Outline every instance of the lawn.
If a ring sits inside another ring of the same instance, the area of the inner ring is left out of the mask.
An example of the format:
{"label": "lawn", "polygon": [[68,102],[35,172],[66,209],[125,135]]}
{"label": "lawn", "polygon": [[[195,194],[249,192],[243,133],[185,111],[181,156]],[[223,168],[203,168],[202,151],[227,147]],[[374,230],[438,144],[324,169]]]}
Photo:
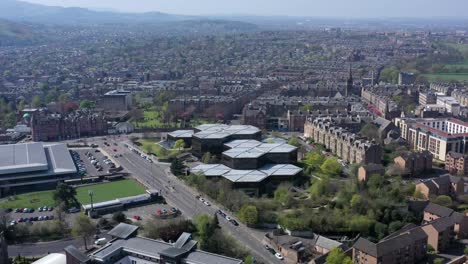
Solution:
{"label": "lawn", "polygon": [[90,190],[94,191],[93,202],[101,202],[115,199],[143,194],[145,193],[145,188],[133,180],[121,180],[123,181],[118,181],[87,186],[77,188],[77,193],[76,197],[78,201],[82,204],[90,204],[90,198],[88,192]]}
{"label": "lawn", "polygon": [[435,81],[468,81],[468,73],[458,73],[460,74],[454,73],[442,73],[438,74],[424,74],[422,75],[428,79],[428,80],[432,82]]}
{"label": "lawn", "polygon": [[55,204],[55,202],[52,197],[53,191],[42,191],[40,192],[35,192],[22,194],[14,196],[10,196],[9,199],[2,199],[0,202],[0,208],[26,208],[24,207],[31,208],[37,208],[43,206],[51,206]]}
{"label": "lawn", "polygon": [[165,158],[169,157],[178,153],[177,150],[165,150],[165,149],[156,143],[159,142],[159,139],[138,139],[137,142],[141,144],[141,147],[140,147],[143,151],[155,154],[157,157],[161,158]]}

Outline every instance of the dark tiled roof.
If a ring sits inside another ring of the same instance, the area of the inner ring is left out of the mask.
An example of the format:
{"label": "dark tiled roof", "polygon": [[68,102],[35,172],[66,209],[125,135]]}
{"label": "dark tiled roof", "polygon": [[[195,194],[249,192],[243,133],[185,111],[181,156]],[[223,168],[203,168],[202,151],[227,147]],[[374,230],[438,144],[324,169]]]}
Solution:
{"label": "dark tiled roof", "polygon": [[448,228],[453,228],[454,222],[452,218],[450,217],[441,217],[443,218],[439,218],[427,224],[430,225],[431,225],[439,232],[445,231]]}
{"label": "dark tiled roof", "polygon": [[432,203],[429,203],[426,207],[424,211],[429,213],[434,214],[440,217],[446,217],[450,216],[453,212],[453,210],[449,208]]}
{"label": "dark tiled roof", "polygon": [[127,238],[136,232],[139,227],[137,226],[127,224],[123,223],[121,223],[108,232],[108,234],[114,237],[125,239]]}
{"label": "dark tiled roof", "polygon": [[89,257],[80,251],[75,247],[72,245],[65,247],[64,251],[70,255],[81,263],[85,263],[89,261],[90,259]]}

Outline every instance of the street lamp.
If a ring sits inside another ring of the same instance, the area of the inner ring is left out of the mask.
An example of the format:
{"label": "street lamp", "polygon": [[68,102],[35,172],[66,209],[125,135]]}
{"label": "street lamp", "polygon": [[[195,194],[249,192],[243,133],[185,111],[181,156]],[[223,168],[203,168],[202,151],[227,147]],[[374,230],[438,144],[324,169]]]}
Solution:
{"label": "street lamp", "polygon": [[90,197],[91,203],[91,212],[92,212],[94,208],[93,207],[93,197],[94,193],[93,190],[89,190],[88,193]]}

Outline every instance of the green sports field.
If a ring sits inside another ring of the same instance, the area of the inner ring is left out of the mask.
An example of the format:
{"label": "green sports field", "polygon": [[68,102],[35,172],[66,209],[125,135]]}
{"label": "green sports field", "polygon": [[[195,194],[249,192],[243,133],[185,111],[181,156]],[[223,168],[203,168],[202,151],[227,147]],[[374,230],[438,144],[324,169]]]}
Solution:
{"label": "green sports field", "polygon": [[[90,204],[90,198],[88,192],[89,190],[93,190],[94,194],[93,198],[93,202],[100,202],[120,198],[138,195],[145,193],[145,188],[135,181],[130,179],[124,180],[99,184],[81,187],[77,188],[77,193],[76,197],[79,202],[83,204]],[[51,206],[55,205],[55,201],[53,199],[53,190],[48,191],[32,192],[9,197],[0,200],[0,208],[33,208],[35,209],[42,206]]]}
{"label": "green sports field", "polygon": [[88,192],[90,190],[94,191],[93,201],[94,203],[99,202],[106,201],[114,199],[138,195],[145,193],[145,188],[135,181],[133,180],[121,180],[123,181],[118,181],[100,184],[93,185],[82,187],[77,188],[77,193],[76,197],[78,201],[82,204],[90,204],[90,198]]}

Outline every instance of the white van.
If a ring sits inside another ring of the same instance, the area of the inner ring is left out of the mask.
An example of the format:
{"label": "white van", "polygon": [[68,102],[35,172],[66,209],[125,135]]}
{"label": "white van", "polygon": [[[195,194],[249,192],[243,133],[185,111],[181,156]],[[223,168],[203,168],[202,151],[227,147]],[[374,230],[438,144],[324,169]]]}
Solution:
{"label": "white van", "polygon": [[96,245],[102,245],[106,243],[107,239],[105,238],[101,238],[97,239],[94,243]]}

